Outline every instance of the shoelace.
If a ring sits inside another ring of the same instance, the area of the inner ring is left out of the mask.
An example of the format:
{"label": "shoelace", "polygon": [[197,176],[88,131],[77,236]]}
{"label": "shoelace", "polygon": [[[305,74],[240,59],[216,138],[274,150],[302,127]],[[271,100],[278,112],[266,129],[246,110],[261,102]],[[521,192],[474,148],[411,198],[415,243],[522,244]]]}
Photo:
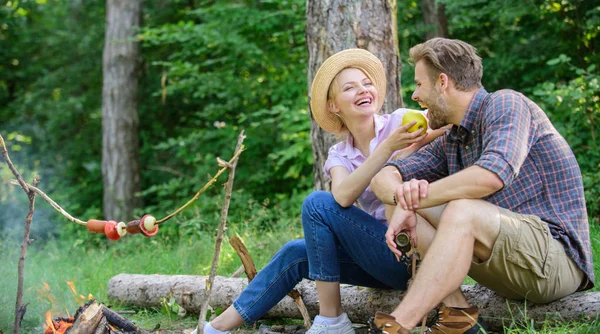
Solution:
{"label": "shoelace", "polygon": [[[442,311],[441,312],[439,307],[438,307],[436,312],[431,319],[431,322],[428,318],[428,323],[433,324],[431,325],[430,325],[426,331],[427,332],[432,332],[434,328],[435,329],[439,329],[442,321],[443,321],[443,317],[439,316],[444,313]],[[476,323],[471,327],[474,327],[478,325],[478,321],[475,319],[469,314],[463,310],[461,310],[462,313],[470,319]]]}
{"label": "shoelace", "polygon": [[426,332],[432,332],[434,327],[435,328],[439,328],[440,326],[440,322],[443,321],[443,317],[441,317],[442,312],[439,307],[433,310],[437,311],[430,317],[432,318],[427,319],[427,323],[430,324],[427,329]]}
{"label": "shoelace", "polygon": [[368,322],[369,327],[368,329],[368,333],[379,334],[388,334],[390,333],[386,331],[385,332],[384,327],[389,327],[390,325],[386,323],[384,323],[381,327],[377,327],[377,326],[373,317],[371,317]]}

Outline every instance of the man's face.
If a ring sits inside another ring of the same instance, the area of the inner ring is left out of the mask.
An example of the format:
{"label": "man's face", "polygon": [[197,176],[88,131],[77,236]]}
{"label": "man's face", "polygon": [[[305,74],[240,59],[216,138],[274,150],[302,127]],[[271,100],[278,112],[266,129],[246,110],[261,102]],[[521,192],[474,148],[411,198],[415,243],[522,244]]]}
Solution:
{"label": "man's face", "polygon": [[428,114],[429,124],[432,129],[438,129],[449,123],[450,112],[441,92],[439,84],[439,80],[432,81],[429,75],[426,65],[423,61],[418,61],[415,67],[415,76],[416,89],[412,95],[412,99],[418,102],[421,107],[428,109]]}

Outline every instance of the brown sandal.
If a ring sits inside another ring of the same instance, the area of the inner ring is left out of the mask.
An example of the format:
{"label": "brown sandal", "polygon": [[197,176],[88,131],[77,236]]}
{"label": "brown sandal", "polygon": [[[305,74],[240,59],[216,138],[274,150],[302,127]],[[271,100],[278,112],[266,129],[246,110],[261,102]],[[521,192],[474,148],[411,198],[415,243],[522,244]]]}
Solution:
{"label": "brown sandal", "polygon": [[408,334],[411,332],[404,328],[396,322],[394,317],[388,314],[381,312],[376,312],[375,317],[372,317],[368,322],[369,328],[367,332],[377,334]]}

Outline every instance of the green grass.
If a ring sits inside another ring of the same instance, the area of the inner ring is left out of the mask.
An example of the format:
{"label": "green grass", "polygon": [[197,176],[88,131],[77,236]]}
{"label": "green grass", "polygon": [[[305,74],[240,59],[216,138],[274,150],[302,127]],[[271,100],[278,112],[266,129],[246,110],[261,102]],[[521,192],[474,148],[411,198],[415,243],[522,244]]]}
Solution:
{"label": "green grass", "polygon": [[[110,242],[93,249],[87,248],[85,244],[71,241],[53,240],[46,242],[36,242],[29,246],[25,267],[25,283],[24,302],[29,303],[22,325],[22,333],[41,333],[45,314],[49,309],[56,316],[64,316],[75,311],[79,305],[77,300],[78,294],[87,297],[89,293],[98,300],[110,305],[105,291],[110,278],[121,273],[152,274],[192,274],[205,275],[209,273],[214,247],[214,239],[205,233],[187,239],[174,246],[159,238],[146,239],[139,236],[131,236],[116,242]],[[20,244],[18,240],[8,241],[3,238],[0,242],[0,251],[2,255],[0,295],[0,330],[6,333],[12,333],[17,284],[17,265],[20,252]],[[259,232],[245,227],[237,231],[232,227],[228,232],[229,236],[237,232],[244,240],[258,268],[262,268],[270,258],[285,242],[303,236],[299,222],[279,225],[273,232]],[[162,312],[158,309],[137,309],[137,314],[129,317],[147,329],[159,328],[172,330],[194,327],[198,319],[194,315],[182,318]],[[514,323],[506,328],[505,333],[600,333],[600,320],[548,325],[536,331],[530,323]],[[228,276],[240,266],[240,262],[234,250],[224,241],[219,264],[218,275]],[[591,227],[596,276],[596,291],[600,291],[600,229],[596,223]],[[66,282],[73,282],[77,292],[77,297],[70,289]]]}
{"label": "green grass", "polygon": [[[109,304],[106,291],[108,280],[115,275],[122,273],[151,274],[188,274],[205,275],[209,273],[214,250],[214,239],[203,233],[205,237],[192,239],[174,246],[167,245],[158,238],[147,239],[137,235],[110,244],[104,249],[88,249],[82,244],[73,247],[72,242],[66,244],[60,240],[54,240],[46,243],[36,242],[29,246],[25,266],[24,303],[29,303],[22,325],[23,333],[41,333],[45,313],[50,310],[56,316],[66,316],[69,312],[73,313],[79,305],[67,282],[73,282],[79,295],[87,296],[90,294],[99,301]],[[0,330],[9,334],[13,329],[17,284],[17,271],[20,243],[0,240],[0,250],[3,260],[0,269],[2,280],[0,287]],[[279,232],[267,232],[254,235],[240,234],[259,268],[265,265],[272,255],[288,240],[301,237],[301,227],[290,227]],[[171,318],[156,310],[141,310],[134,318],[145,328],[153,328],[160,323],[161,328],[181,327],[180,320]],[[241,264],[237,255],[230,245],[224,240],[222,248],[217,275],[230,276]],[[186,317],[184,323],[190,327],[198,320]]]}

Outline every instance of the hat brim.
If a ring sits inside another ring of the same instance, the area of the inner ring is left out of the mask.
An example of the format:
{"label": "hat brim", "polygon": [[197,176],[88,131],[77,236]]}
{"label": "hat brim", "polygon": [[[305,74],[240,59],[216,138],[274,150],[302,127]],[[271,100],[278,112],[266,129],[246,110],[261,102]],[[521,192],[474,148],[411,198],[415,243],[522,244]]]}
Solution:
{"label": "hat brim", "polygon": [[362,71],[371,80],[378,92],[377,109],[379,111],[383,104],[386,92],[386,81],[385,72],[382,63],[377,57],[367,50],[354,48],[341,51],[333,55],[325,60],[318,70],[313,80],[309,94],[311,112],[318,125],[325,131],[332,134],[338,135],[343,132],[343,124],[340,118],[328,109],[327,101],[329,88],[337,74],[344,69],[349,68],[356,68]]}

